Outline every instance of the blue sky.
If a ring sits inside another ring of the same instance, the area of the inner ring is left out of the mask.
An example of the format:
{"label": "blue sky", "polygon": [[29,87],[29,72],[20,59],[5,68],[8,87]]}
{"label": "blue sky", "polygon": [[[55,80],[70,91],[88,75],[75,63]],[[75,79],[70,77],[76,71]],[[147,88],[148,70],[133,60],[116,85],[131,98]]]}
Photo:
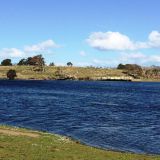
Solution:
{"label": "blue sky", "polygon": [[160,65],[160,15],[159,10],[160,4],[160,0],[0,0],[0,60],[7,58],[11,58],[14,63],[18,62],[21,58],[41,54],[45,57],[47,63],[53,62],[58,65],[64,65],[69,61],[78,66],[102,66],[113,67],[120,63],[137,63],[145,66],[152,65]]}

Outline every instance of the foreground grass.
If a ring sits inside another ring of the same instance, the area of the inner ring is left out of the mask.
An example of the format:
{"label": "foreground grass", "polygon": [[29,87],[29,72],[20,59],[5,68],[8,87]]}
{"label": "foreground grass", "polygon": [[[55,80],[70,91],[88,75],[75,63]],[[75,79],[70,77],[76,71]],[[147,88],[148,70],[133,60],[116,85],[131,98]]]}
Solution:
{"label": "foreground grass", "polygon": [[30,131],[28,130],[10,127],[2,126],[0,126],[0,160],[160,160],[160,156],[154,156],[140,155],[128,153],[123,153],[110,151],[106,151],[87,146],[81,144],[77,142],[71,140],[65,137],[50,134],[46,133]]}

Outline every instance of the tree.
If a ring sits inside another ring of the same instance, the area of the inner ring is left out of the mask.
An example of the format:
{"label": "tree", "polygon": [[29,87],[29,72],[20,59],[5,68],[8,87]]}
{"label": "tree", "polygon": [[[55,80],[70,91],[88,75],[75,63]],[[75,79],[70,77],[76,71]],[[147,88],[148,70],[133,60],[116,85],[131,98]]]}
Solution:
{"label": "tree", "polygon": [[118,69],[125,69],[125,65],[121,64],[119,64],[117,68]]}
{"label": "tree", "polygon": [[17,65],[27,65],[27,60],[25,59],[21,59]]}
{"label": "tree", "polygon": [[53,62],[48,65],[50,66],[55,66],[54,62]]}
{"label": "tree", "polygon": [[37,56],[29,57],[26,59],[21,59],[17,65],[26,65],[33,66],[33,70],[36,71],[42,71],[40,72],[44,71],[45,62],[43,56],[41,55],[35,55]]}
{"label": "tree", "polygon": [[2,61],[1,64],[3,66],[12,66],[11,59],[6,59]]}
{"label": "tree", "polygon": [[44,59],[42,55],[37,55],[33,57],[29,57],[27,61],[29,65],[45,65]]}
{"label": "tree", "polygon": [[28,57],[26,60],[26,65],[33,65],[31,61],[32,59],[32,57]]}
{"label": "tree", "polygon": [[143,71],[142,67],[136,64],[130,64],[122,65],[124,64],[119,64],[117,68],[117,69],[121,69],[126,71],[124,72],[130,76],[135,77],[133,78],[138,78],[142,76],[143,75]]}
{"label": "tree", "polygon": [[45,62],[43,56],[42,55],[38,55],[36,56],[35,56],[30,59],[30,56],[29,59],[28,64],[31,65],[35,66],[34,67],[35,72],[36,71],[40,71],[40,72],[44,71]]}
{"label": "tree", "polygon": [[11,69],[11,71],[10,69],[7,73],[7,78],[10,80],[14,80],[15,78],[16,77],[17,77],[16,71]]}
{"label": "tree", "polygon": [[42,55],[35,55],[37,56],[29,57],[26,59],[21,59],[17,65],[25,65],[38,66],[44,66],[45,64],[44,59]]}
{"label": "tree", "polygon": [[67,65],[68,66],[72,67],[73,66],[72,62],[68,62]]}

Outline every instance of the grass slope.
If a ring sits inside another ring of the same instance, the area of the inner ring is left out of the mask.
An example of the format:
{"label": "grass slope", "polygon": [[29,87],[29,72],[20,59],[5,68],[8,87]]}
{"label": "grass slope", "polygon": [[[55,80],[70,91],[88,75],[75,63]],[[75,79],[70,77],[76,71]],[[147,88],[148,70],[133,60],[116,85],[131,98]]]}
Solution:
{"label": "grass slope", "polygon": [[6,74],[9,69],[15,69],[17,73],[17,78],[20,79],[55,79],[56,77],[56,72],[59,68],[61,70],[63,75],[67,75],[74,76],[78,78],[86,78],[88,77],[93,78],[109,76],[117,76],[117,77],[121,76],[125,76],[122,72],[121,70],[113,69],[91,68],[93,67],[86,68],[82,67],[50,67],[46,66],[45,68],[45,72],[37,72],[33,71],[33,67],[31,66],[0,66],[0,77],[1,79],[5,79],[6,78]]}
{"label": "grass slope", "polygon": [[30,130],[16,128],[5,126],[0,126],[0,160],[160,160],[160,156],[152,156],[142,155],[127,153],[123,153],[110,151],[106,151],[87,146],[81,144],[77,142],[71,140],[65,137],[50,134],[46,133],[30,131]]}
{"label": "grass slope", "polygon": [[[57,71],[61,71],[61,73],[64,77],[67,76],[71,77],[75,77],[75,79],[84,80],[88,80],[88,79],[92,80],[96,80],[101,78],[104,77],[110,77],[129,78],[125,73],[124,75],[123,70],[115,69],[100,68],[88,67],[70,67],[46,66],[45,68],[45,72],[37,72],[33,71],[33,67],[31,66],[18,66],[14,65],[16,66],[0,66],[0,79],[6,79],[6,73],[11,69],[15,69],[17,73],[17,77],[16,79],[28,80],[32,79],[37,80],[52,80],[59,78],[55,75]],[[160,82],[160,79],[148,78],[141,77],[141,79],[131,79],[134,81],[145,81],[156,82]]]}

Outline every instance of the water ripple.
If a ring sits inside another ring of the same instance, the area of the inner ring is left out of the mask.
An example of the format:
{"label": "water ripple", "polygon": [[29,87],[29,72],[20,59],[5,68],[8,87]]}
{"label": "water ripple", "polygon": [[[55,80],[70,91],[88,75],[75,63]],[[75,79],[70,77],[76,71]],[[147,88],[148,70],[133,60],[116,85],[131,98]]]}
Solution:
{"label": "water ripple", "polygon": [[0,99],[1,103],[0,108],[0,123],[47,131],[64,135],[77,139],[87,144],[108,149],[141,153],[160,154],[160,95],[160,83],[140,83],[118,82],[87,82],[65,81],[0,81]]}

